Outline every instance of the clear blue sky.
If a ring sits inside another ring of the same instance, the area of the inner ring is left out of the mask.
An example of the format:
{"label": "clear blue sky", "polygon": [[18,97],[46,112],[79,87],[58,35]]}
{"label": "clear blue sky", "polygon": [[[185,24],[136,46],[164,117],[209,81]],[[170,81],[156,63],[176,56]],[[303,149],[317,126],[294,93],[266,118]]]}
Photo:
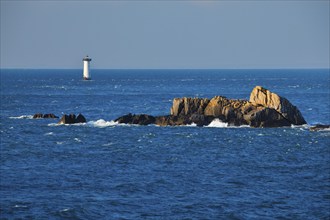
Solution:
{"label": "clear blue sky", "polygon": [[1,30],[0,47],[1,51],[0,68],[82,68],[82,59],[87,53],[92,59],[92,68],[329,68],[329,0],[317,1],[318,0],[286,1],[277,0],[255,1],[134,1],[1,1]]}

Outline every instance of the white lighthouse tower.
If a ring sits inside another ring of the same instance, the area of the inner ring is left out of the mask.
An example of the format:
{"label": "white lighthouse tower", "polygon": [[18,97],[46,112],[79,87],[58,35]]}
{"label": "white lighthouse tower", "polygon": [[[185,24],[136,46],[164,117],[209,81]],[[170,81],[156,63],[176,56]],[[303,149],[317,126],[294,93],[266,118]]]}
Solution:
{"label": "white lighthouse tower", "polygon": [[90,80],[91,78],[91,76],[89,70],[89,63],[92,59],[87,55],[87,56],[83,58],[84,67],[83,70],[83,79],[86,80]]}

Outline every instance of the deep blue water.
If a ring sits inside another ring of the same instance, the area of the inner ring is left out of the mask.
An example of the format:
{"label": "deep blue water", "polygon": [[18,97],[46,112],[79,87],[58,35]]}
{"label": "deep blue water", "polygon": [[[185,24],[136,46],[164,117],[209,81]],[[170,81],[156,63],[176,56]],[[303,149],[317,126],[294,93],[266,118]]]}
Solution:
{"label": "deep blue water", "polygon": [[[128,112],[158,115],[169,114],[173,98],[186,96],[211,98],[216,95],[223,95],[232,98],[248,99],[253,86],[260,85],[286,98],[299,108],[309,125],[317,123],[330,124],[330,70],[92,70],[93,81],[82,81],[82,70],[1,70],[1,105],[0,124],[1,138],[0,219],[218,219],[330,219],[330,131],[310,132],[308,126],[279,128],[195,127],[186,126],[172,127],[116,125],[112,120]],[[59,119],[31,119],[32,114],[37,113],[54,113],[60,117],[63,113],[82,113],[89,122],[82,125],[56,125]]]}

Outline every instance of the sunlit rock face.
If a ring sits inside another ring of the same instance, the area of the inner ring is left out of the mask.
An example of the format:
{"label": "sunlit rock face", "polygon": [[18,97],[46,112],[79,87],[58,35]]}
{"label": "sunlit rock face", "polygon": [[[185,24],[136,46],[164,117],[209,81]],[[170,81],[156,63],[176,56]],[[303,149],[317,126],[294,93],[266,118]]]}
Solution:
{"label": "sunlit rock face", "polygon": [[252,91],[250,95],[250,100],[245,100],[229,99],[223,96],[216,96],[211,99],[205,98],[194,98],[188,97],[178,98],[174,98],[172,106],[170,110],[170,115],[161,116],[137,115],[129,114],[114,120],[121,123],[147,125],[148,124],[154,124],[162,126],[185,125],[194,123],[198,126],[204,126],[209,124],[215,119],[219,119],[222,121],[235,126],[248,125],[252,127],[277,127],[307,124],[297,107],[293,105],[286,99],[260,86],[256,86]]}

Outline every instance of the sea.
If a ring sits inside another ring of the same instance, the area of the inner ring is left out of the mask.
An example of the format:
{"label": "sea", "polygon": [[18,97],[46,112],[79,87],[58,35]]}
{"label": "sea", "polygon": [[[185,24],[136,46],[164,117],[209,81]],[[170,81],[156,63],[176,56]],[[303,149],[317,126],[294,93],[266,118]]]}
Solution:
{"label": "sea", "polygon": [[[1,101],[0,124],[1,145],[0,176],[0,219],[264,219],[330,219],[330,129],[314,132],[308,130],[310,126],[316,124],[330,124],[330,69],[291,69],[265,70],[261,69],[193,70],[141,70],[91,69],[92,80],[83,81],[81,69],[1,69]],[[158,115],[168,115],[174,97],[201,97],[210,98],[219,95],[235,99],[248,99],[253,88],[258,84],[286,98],[294,105],[298,107],[308,124],[301,126],[293,126],[277,128],[266,128],[234,127],[217,120],[208,126],[198,127],[193,124],[186,126],[140,126],[115,123],[114,119],[127,113]],[[35,113],[52,113],[60,117],[64,114],[82,114],[88,119],[86,123],[70,125],[58,125],[59,119],[32,119]]]}

